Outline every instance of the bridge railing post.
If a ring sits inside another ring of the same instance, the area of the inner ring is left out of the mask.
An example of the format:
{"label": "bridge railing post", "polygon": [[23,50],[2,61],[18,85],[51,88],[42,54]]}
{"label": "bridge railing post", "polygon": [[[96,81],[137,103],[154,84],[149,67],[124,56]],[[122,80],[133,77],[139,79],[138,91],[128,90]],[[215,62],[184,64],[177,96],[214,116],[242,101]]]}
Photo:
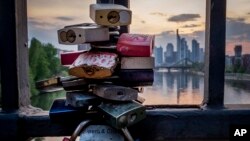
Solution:
{"label": "bridge railing post", "polygon": [[220,108],[224,106],[224,81],[225,59],[225,43],[226,21],[226,0],[206,0],[206,27],[205,50],[205,75],[204,98],[203,103],[202,103],[205,108]]}

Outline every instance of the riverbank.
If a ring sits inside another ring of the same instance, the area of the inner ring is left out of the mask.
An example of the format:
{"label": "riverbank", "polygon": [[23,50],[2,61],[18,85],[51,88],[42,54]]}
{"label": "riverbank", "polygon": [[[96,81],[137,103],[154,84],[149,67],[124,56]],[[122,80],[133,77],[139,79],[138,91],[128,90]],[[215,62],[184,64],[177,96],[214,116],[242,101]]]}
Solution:
{"label": "riverbank", "polygon": [[250,81],[250,74],[235,73],[225,73],[225,79],[230,80],[239,80]]}
{"label": "riverbank", "polygon": [[[239,80],[246,81],[250,81],[250,74],[238,73],[225,73],[225,80]],[[192,71],[192,73],[202,76],[204,76],[204,72],[198,72]]]}

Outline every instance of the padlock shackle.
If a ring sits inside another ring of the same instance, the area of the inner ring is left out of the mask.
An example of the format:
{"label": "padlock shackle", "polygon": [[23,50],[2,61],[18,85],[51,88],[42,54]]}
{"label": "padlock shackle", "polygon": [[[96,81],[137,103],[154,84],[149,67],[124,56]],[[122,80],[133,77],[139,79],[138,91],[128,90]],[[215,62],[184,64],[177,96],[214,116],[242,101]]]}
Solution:
{"label": "padlock shackle", "polygon": [[126,126],[125,128],[123,128],[121,129],[124,135],[127,140],[128,141],[134,141],[134,140],[127,128]]}
{"label": "padlock shackle", "polygon": [[82,131],[84,129],[88,127],[86,126],[89,126],[92,121],[93,120],[84,120],[86,121],[82,121],[77,127],[72,135],[70,139],[70,141],[75,141],[77,137]]}

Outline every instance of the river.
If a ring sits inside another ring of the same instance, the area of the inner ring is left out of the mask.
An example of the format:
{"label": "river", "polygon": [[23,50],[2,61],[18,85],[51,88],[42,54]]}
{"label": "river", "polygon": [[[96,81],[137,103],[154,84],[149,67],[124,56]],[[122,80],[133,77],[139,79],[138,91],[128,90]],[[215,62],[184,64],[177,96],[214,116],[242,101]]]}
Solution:
{"label": "river", "polygon": [[[180,72],[178,71],[170,72],[162,70],[163,71],[154,71],[154,81],[153,86],[147,87],[144,88],[144,92],[140,95],[146,99],[144,105],[172,105],[170,104],[179,105],[190,105],[199,104],[202,102],[204,90],[204,78],[202,75],[196,74],[189,72]],[[231,80],[226,80],[225,84],[225,88],[224,103],[227,104],[250,104],[250,85],[249,81]],[[52,93],[42,94],[31,98],[32,104],[34,106],[39,107],[45,110],[49,110],[52,103],[55,98],[60,98],[65,97],[65,91],[61,91]]]}

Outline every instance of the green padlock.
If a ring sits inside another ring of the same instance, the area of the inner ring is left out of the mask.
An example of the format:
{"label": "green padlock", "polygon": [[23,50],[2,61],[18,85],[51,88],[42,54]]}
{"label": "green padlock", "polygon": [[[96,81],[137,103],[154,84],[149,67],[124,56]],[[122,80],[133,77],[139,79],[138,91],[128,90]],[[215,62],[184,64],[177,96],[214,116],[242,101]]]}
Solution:
{"label": "green padlock", "polygon": [[115,102],[117,103],[111,102],[104,102],[98,106],[99,111],[104,115],[105,116],[103,116],[106,122],[115,128],[120,129],[127,127],[136,123],[140,121],[146,117],[146,108],[142,105],[134,101],[131,101],[127,102]]}
{"label": "green padlock", "polygon": [[94,94],[105,99],[109,100],[122,101],[126,101],[137,100],[138,96],[138,91],[132,88],[120,86],[104,84],[102,85],[97,85],[93,87],[93,94]]}
{"label": "green padlock", "polygon": [[100,98],[93,94],[87,92],[81,91],[75,91],[73,92],[67,92],[66,94],[66,98],[67,104],[71,105],[72,107],[79,108],[91,106],[95,106],[100,104],[101,102],[101,98]]}

